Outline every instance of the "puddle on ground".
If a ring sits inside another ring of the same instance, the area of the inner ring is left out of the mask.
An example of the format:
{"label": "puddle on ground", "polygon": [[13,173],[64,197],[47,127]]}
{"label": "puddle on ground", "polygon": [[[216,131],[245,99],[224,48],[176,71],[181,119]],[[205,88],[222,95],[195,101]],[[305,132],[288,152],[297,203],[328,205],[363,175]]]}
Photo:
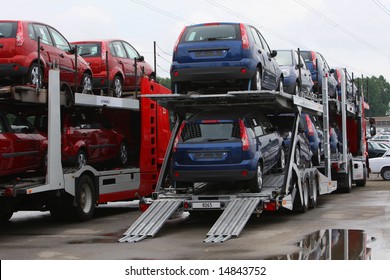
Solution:
{"label": "puddle on ground", "polygon": [[363,230],[333,229],[328,229],[324,230],[320,230],[309,235],[296,244],[301,248],[298,252],[291,254],[272,257],[268,260],[371,260],[371,245],[376,239],[368,235]]}

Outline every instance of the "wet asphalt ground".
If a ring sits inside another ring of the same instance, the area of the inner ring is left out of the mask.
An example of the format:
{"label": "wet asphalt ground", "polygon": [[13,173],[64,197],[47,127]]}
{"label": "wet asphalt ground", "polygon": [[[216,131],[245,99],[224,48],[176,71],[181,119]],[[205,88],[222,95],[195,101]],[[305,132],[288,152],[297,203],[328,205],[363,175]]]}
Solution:
{"label": "wet asphalt ground", "polygon": [[214,215],[192,218],[185,214],[167,222],[153,238],[149,238],[137,243],[119,243],[118,240],[128,228],[140,215],[135,203],[113,203],[97,208],[95,219],[82,223],[58,222],[53,220],[48,212],[16,212],[9,222],[0,225],[0,259],[7,260],[40,259],[72,260],[83,259],[91,260],[162,259],[184,260],[191,259],[201,260],[206,259],[220,260],[249,259],[361,259],[390,260],[390,183],[383,181],[380,177],[372,176],[365,187],[353,187],[352,193],[338,193],[320,196],[318,207],[303,214],[298,214],[287,211],[264,213],[258,217],[252,216],[238,238],[233,238],[224,243],[204,243],[207,233],[219,216]]}

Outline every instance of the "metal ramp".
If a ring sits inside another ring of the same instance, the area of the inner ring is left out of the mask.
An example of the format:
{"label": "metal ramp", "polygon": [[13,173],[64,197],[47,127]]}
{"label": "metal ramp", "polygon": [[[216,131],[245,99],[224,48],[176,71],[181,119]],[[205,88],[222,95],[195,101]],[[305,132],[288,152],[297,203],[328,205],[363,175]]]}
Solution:
{"label": "metal ramp", "polygon": [[118,242],[130,242],[132,243],[140,241],[148,237],[153,237],[163,225],[172,215],[180,206],[182,203],[182,199],[162,199],[154,201],[151,205],[135,222],[124,234],[124,237],[120,238]]}
{"label": "metal ramp", "polygon": [[261,197],[246,197],[244,198],[237,198],[233,200],[229,203],[227,207],[219,218],[207,234],[208,237],[203,241],[207,243],[210,242],[218,243],[223,242],[233,237],[238,237],[244,227],[257,206],[260,203]]}

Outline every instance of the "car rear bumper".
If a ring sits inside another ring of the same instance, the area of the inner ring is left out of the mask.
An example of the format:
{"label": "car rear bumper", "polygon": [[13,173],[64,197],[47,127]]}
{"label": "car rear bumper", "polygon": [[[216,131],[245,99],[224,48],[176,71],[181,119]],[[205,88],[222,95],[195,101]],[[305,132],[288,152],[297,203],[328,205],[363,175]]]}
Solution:
{"label": "car rear bumper", "polygon": [[256,62],[249,60],[243,61],[229,62],[203,63],[173,63],[171,69],[171,79],[173,83],[180,82],[208,82],[226,80],[233,80],[252,79],[256,72]]}
{"label": "car rear bumper", "polygon": [[214,182],[233,181],[237,181],[248,180],[252,179],[255,175],[255,171],[250,171],[242,169],[243,170],[214,170],[192,171],[175,171],[174,175],[174,180],[181,182]]}
{"label": "car rear bumper", "polygon": [[0,61],[0,77],[4,78],[5,77],[18,77],[26,75],[28,72],[28,68],[19,64],[13,63],[1,63],[1,59]]}

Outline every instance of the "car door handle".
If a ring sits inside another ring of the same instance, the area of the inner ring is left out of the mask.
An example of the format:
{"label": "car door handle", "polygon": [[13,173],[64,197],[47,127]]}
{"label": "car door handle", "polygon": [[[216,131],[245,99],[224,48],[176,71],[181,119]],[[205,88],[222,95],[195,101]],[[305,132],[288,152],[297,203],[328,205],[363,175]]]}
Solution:
{"label": "car door handle", "polygon": [[261,54],[262,53],[261,50],[258,50],[258,53]]}
{"label": "car door handle", "polygon": [[123,63],[123,62],[119,60],[118,63],[122,65]]}
{"label": "car door handle", "polygon": [[43,51],[46,49],[42,46],[40,46],[40,50]]}
{"label": "car door handle", "polygon": [[62,58],[64,58],[64,54],[61,53],[59,56]]}

